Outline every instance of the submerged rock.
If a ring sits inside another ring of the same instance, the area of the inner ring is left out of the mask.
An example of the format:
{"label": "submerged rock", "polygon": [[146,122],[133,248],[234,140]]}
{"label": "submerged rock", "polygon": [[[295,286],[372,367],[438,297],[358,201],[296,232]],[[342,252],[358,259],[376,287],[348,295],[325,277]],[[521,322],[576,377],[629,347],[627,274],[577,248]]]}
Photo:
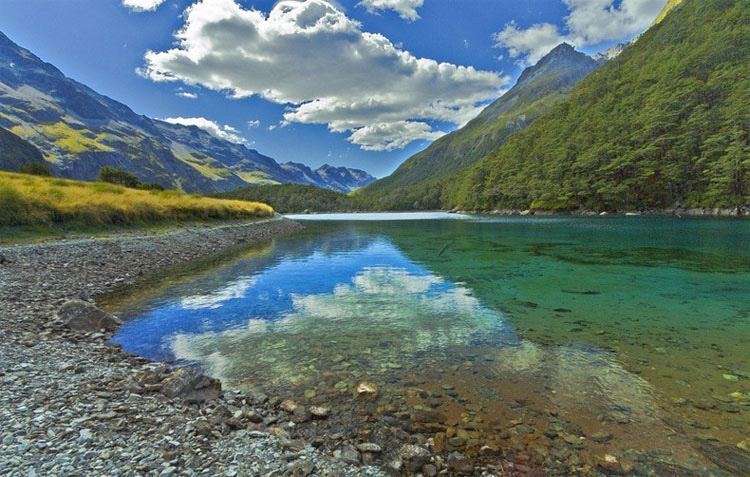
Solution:
{"label": "submerged rock", "polygon": [[293,413],[298,406],[294,401],[289,400],[285,400],[280,403],[279,407],[283,410],[289,413]]}
{"label": "submerged rock", "polygon": [[311,414],[315,417],[321,419],[327,418],[331,413],[331,409],[329,408],[318,406],[311,406],[309,409]]}
{"label": "submerged rock", "polygon": [[74,330],[90,332],[95,332],[103,329],[107,331],[115,331],[122,323],[118,318],[98,308],[91,303],[77,299],[66,301],[58,311],[59,317],[67,327]]}
{"label": "submerged rock", "polygon": [[365,398],[371,398],[377,395],[378,388],[376,384],[368,382],[361,382],[358,386],[356,390],[358,396]]}
{"label": "submerged rock", "polygon": [[292,413],[292,421],[296,423],[303,423],[308,421],[312,419],[312,415],[310,410],[304,406],[297,406]]}

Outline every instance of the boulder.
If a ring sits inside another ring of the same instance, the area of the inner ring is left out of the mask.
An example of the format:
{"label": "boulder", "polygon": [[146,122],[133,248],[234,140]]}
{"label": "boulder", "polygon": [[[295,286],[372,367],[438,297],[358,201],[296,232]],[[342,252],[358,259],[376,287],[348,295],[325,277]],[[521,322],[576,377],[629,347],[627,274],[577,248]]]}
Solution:
{"label": "boulder", "polygon": [[180,368],[171,373],[162,383],[161,393],[170,398],[181,398],[192,403],[211,401],[219,397],[221,393],[221,385],[220,381],[206,376],[193,369]]}
{"label": "boulder", "polygon": [[77,299],[66,301],[58,311],[58,316],[68,328],[75,330],[89,332],[95,332],[103,329],[107,331],[114,331],[123,323],[116,317],[98,308],[92,303]]}

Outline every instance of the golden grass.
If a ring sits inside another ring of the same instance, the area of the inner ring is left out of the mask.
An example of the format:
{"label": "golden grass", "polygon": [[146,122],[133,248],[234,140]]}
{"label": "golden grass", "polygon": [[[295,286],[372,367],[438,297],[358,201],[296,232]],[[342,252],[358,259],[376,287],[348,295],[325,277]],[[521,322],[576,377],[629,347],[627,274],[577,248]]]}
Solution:
{"label": "golden grass", "polygon": [[23,226],[56,225],[71,228],[104,228],[112,226],[146,225],[173,222],[271,217],[275,211],[269,206],[261,203],[218,199],[186,194],[176,191],[148,191],[132,189],[106,183],[91,183],[5,172],[0,172],[0,226]]}

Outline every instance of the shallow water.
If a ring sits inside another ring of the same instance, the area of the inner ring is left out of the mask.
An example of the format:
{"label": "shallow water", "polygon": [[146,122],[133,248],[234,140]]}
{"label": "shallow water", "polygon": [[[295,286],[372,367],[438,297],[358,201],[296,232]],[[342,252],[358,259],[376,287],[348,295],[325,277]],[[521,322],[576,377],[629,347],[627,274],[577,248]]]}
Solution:
{"label": "shallow water", "polygon": [[353,391],[361,380],[378,385],[377,415],[399,415],[421,411],[431,415],[414,425],[414,432],[455,432],[464,442],[455,442],[470,455],[481,444],[553,447],[561,438],[610,434],[612,438],[584,439],[583,453],[616,453],[626,449],[660,451],[676,462],[696,467],[709,463],[698,449],[708,441],[733,446],[750,437],[750,225],[747,221],[657,218],[508,218],[435,215],[356,216],[305,216],[306,231],[212,262],[151,279],[124,295],[111,298],[107,305],[126,320],[113,339],[127,350],[153,359],[198,364],[229,387],[269,391],[304,402],[335,402],[339,407],[354,406]]}

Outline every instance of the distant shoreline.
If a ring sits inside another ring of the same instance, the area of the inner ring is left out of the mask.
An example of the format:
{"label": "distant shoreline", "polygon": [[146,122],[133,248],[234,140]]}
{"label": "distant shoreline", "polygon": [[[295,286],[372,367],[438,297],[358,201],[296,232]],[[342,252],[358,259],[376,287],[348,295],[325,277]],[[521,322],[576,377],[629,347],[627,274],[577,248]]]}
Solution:
{"label": "distant shoreline", "polygon": [[715,217],[738,218],[750,218],[750,206],[732,209],[722,208],[686,208],[664,209],[649,209],[641,211],[634,210],[628,211],[597,211],[582,209],[568,211],[505,209],[497,209],[489,211],[452,209],[438,209],[422,210],[418,209],[408,210],[366,210],[344,211],[286,212],[280,213],[284,216],[309,216],[333,214],[367,214],[390,213],[395,214],[418,213],[443,213],[477,215],[524,216],[572,216],[589,217],[602,216],[619,217],[632,216],[657,217],[661,216],[692,217]]}

